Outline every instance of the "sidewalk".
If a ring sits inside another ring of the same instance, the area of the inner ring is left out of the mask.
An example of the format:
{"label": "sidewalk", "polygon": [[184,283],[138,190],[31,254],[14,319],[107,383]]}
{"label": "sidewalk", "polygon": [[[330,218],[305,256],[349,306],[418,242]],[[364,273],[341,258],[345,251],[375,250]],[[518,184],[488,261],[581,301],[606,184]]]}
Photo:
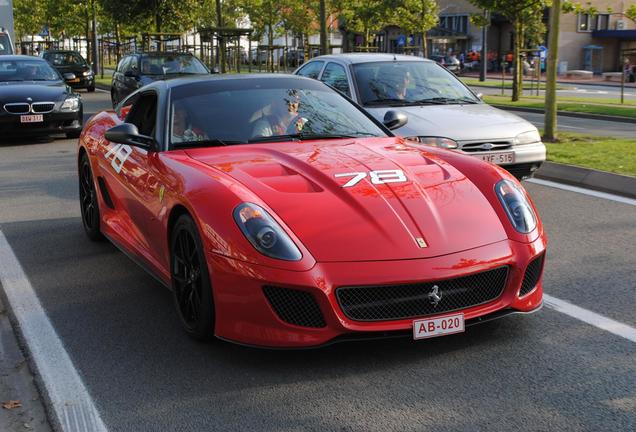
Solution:
{"label": "sidewalk", "polygon": [[[613,87],[620,88],[622,83],[615,81],[605,81],[602,76],[598,76],[594,75],[592,79],[588,80],[580,80],[567,78],[564,76],[559,76],[557,79],[557,83],[562,84],[568,84],[586,86],[584,85]],[[496,80],[501,81],[501,72],[490,72],[486,75],[488,80]],[[479,72],[470,71],[461,74],[459,77],[479,78]],[[636,89],[636,83],[625,82],[625,89]],[[506,72],[505,79],[507,81],[512,81],[512,75]],[[543,73],[540,82],[544,83],[546,82],[545,75]],[[530,77],[524,75],[524,82],[530,82]]]}

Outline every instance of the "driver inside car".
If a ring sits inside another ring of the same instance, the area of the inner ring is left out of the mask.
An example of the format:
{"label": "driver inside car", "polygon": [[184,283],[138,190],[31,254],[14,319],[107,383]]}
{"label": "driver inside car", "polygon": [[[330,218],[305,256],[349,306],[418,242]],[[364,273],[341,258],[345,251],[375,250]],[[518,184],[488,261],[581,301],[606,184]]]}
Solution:
{"label": "driver inside car", "polygon": [[184,105],[178,102],[174,104],[174,109],[172,127],[172,137],[171,142],[175,143],[204,141],[209,138],[205,132],[205,131],[193,125],[192,117]]}
{"label": "driver inside car", "polygon": [[269,114],[262,116],[255,124],[253,128],[252,137],[263,137],[294,134],[301,133],[308,120],[300,115],[298,112],[300,104],[300,94],[295,90],[288,90],[288,97],[273,102],[262,111],[269,111]]}

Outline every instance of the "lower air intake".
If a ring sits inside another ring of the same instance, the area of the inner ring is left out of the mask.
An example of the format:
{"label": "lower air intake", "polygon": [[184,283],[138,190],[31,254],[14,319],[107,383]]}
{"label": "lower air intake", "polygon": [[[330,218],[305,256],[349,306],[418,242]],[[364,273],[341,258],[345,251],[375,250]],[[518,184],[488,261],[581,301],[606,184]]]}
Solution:
{"label": "lower air intake", "polygon": [[505,287],[508,273],[508,267],[501,267],[495,269],[467,276],[451,279],[410,284],[373,286],[349,287],[337,288],[336,295],[339,303],[343,311],[348,318],[358,321],[370,321],[393,320],[419,317],[458,310],[490,302],[500,297]]}
{"label": "lower air intake", "polygon": [[327,326],[322,313],[313,295],[305,291],[272,286],[264,286],[263,290],[266,297],[272,307],[282,321],[295,325],[305,327],[322,328]]}
{"label": "lower air intake", "polygon": [[525,295],[531,292],[536,286],[541,276],[543,267],[544,255],[542,254],[534,259],[528,266],[526,270],[519,294],[520,297]]}

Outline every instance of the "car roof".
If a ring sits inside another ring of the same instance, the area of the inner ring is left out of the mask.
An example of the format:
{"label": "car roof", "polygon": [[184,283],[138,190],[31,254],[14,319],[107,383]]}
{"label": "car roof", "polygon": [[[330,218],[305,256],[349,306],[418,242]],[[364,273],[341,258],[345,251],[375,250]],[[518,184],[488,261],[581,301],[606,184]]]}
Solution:
{"label": "car roof", "polygon": [[55,49],[51,50],[45,50],[44,53],[75,53],[80,54],[79,51],[75,50],[62,50]]}
{"label": "car roof", "polygon": [[47,61],[43,59],[38,57],[25,55],[2,55],[1,57],[0,55],[0,60],[28,60],[45,62]]}
{"label": "car roof", "polygon": [[258,73],[248,74],[225,75],[217,74],[204,74],[192,76],[175,78],[168,80],[162,80],[156,81],[146,86],[146,88],[158,88],[171,89],[196,83],[207,82],[224,82],[244,80],[265,80],[296,81],[301,83],[305,83],[313,85],[320,82],[313,79],[295,75],[287,74]]}
{"label": "car roof", "polygon": [[416,56],[412,56],[399,54],[381,53],[347,53],[345,54],[334,54],[324,55],[312,58],[311,60],[335,60],[347,64],[369,63],[376,62],[399,61],[417,61],[430,62],[431,60]]}
{"label": "car roof", "polygon": [[171,56],[179,55],[183,55],[192,56],[193,54],[189,52],[173,51],[166,51],[162,52],[135,52],[128,55],[146,56],[150,57],[155,56],[166,56],[173,55]]}

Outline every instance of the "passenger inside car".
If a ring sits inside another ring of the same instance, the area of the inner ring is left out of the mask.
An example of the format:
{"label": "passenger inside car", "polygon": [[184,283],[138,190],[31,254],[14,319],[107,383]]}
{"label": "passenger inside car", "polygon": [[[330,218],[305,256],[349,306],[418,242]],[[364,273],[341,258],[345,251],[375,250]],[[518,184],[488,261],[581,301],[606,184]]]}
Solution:
{"label": "passenger inside car", "polygon": [[300,133],[308,120],[300,115],[298,112],[300,105],[300,94],[294,90],[288,90],[288,96],[281,100],[277,100],[272,102],[261,110],[261,117],[254,124],[251,137],[262,137],[291,134]]}
{"label": "passenger inside car", "polygon": [[174,109],[172,127],[172,137],[171,142],[174,143],[201,141],[208,139],[206,132],[202,129],[194,125],[193,124],[192,116],[190,114],[184,104],[174,103]]}

